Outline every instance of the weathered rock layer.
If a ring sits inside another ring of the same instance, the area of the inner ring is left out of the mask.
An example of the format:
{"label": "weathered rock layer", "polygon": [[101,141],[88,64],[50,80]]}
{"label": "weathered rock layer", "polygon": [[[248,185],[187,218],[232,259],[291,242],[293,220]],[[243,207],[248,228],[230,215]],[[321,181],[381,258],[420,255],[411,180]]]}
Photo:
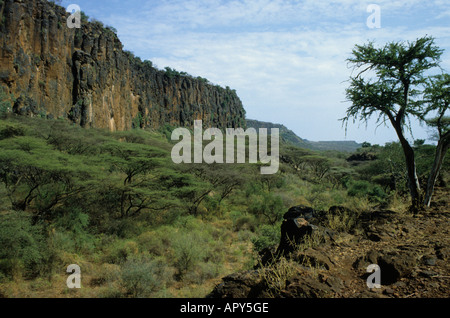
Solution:
{"label": "weathered rock layer", "polygon": [[132,54],[123,50],[123,45],[111,28],[105,28],[102,23],[83,21],[79,29],[67,27],[68,14],[64,8],[43,0],[6,0],[0,3],[0,84],[11,99],[15,113],[33,116],[46,116],[50,118],[67,118],[84,127],[108,128],[112,130],[125,130],[136,126],[157,128],[166,124],[177,126],[192,126],[195,119],[201,119],[206,127],[245,127],[245,112],[241,102],[234,90],[213,85],[203,79],[181,74],[172,74],[155,68],[147,61],[143,62]]}

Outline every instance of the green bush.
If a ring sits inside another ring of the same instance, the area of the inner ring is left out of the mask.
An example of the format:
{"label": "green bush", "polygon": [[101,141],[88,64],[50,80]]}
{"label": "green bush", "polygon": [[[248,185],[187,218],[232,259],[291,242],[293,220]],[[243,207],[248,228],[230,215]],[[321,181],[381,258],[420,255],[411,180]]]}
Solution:
{"label": "green bush", "polygon": [[252,239],[252,241],[254,248],[257,252],[261,252],[263,249],[272,247],[279,244],[280,240],[280,225],[278,224],[276,225],[264,225],[260,228],[259,233],[259,234],[256,238]]}
{"label": "green bush", "polygon": [[245,215],[238,217],[234,222],[234,231],[238,232],[239,231],[248,230],[252,232],[256,231],[257,225],[257,221],[256,221],[254,216],[250,215]]}
{"label": "green bush", "polygon": [[27,278],[32,278],[44,272],[46,268],[47,255],[46,246],[46,240],[43,234],[44,230],[42,226],[38,225],[32,225],[31,219],[26,213],[20,212],[11,212],[7,214],[0,216],[0,271],[6,277],[23,276]]}
{"label": "green bush", "polygon": [[[24,129],[21,127],[16,127],[8,125],[7,126],[1,129],[0,132],[0,140],[13,137],[16,136],[23,136],[24,134]],[[1,114],[1,109],[0,112]]]}
{"label": "green bush", "polygon": [[200,237],[194,232],[187,232],[183,231],[182,233],[177,233],[173,239],[172,243],[172,247],[174,251],[174,264],[178,271],[179,276],[182,277],[189,271],[193,269],[204,257],[206,253],[205,246]]}
{"label": "green bush", "polygon": [[356,197],[368,197],[370,202],[381,203],[385,201],[387,197],[387,195],[382,188],[378,185],[374,185],[367,181],[363,180],[359,180],[357,181],[353,181],[349,187],[347,192],[349,196]]}
{"label": "green bush", "polygon": [[94,249],[94,237],[88,232],[89,220],[89,215],[80,211],[80,209],[76,207],[71,207],[73,208],[68,209],[66,213],[61,213],[56,220],[55,225],[63,232],[59,234],[61,237],[71,241],[70,245],[74,246],[73,247],[73,252],[88,251]]}
{"label": "green bush", "polygon": [[285,211],[284,203],[281,197],[277,195],[270,193],[264,193],[261,195],[255,196],[247,211],[252,214],[263,218],[267,222],[272,225],[281,219]]}
{"label": "green bush", "polygon": [[350,186],[347,192],[349,196],[353,196],[360,197],[367,196],[370,188],[371,186],[369,182],[367,181],[361,180],[357,180],[359,181],[354,181]]}
{"label": "green bush", "polygon": [[134,257],[127,260],[122,267],[121,276],[121,285],[126,291],[127,295],[134,298],[149,297],[154,293],[162,289],[172,278],[172,274],[169,268],[163,262],[144,256]]}
{"label": "green bush", "polygon": [[126,262],[130,258],[137,255],[139,251],[138,244],[133,241],[127,241],[119,240],[112,243],[104,252],[103,257],[104,261],[112,264],[122,264]]}

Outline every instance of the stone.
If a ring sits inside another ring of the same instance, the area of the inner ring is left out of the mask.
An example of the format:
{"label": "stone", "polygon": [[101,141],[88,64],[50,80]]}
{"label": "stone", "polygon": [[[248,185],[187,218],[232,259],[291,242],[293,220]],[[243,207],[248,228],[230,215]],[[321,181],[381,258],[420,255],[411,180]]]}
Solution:
{"label": "stone", "polygon": [[298,276],[286,287],[286,291],[282,292],[282,297],[291,298],[320,298],[331,297],[336,293],[327,284],[319,282],[318,280],[313,277],[309,276]]}
{"label": "stone", "polygon": [[436,250],[436,255],[438,259],[442,260],[446,260],[450,259],[450,247],[437,247]]}
{"label": "stone", "polygon": [[381,273],[381,285],[390,285],[398,281],[402,277],[406,277],[411,274],[417,262],[415,257],[413,253],[393,251],[385,254],[378,257],[377,263],[380,267]]}
{"label": "stone", "polygon": [[419,275],[426,278],[431,278],[438,275],[438,273],[434,271],[428,270],[424,270],[419,272]]}
{"label": "stone", "polygon": [[313,229],[306,220],[299,218],[293,218],[284,220],[281,226],[281,236],[279,246],[276,253],[278,255],[287,255],[295,250],[296,246],[302,242],[305,236],[312,235]]}
{"label": "stone", "polygon": [[382,292],[387,295],[392,295],[394,294],[394,290],[390,288],[387,288]]}
{"label": "stone", "polygon": [[263,290],[263,286],[259,272],[255,270],[250,270],[252,271],[247,271],[238,273],[234,273],[223,278],[221,283],[215,287],[211,293],[206,296],[206,298],[253,298],[262,296]]}
{"label": "stone", "polygon": [[306,220],[313,218],[314,214],[314,210],[313,208],[302,205],[298,205],[290,208],[289,209],[282,217],[286,220],[290,219],[303,218]]}
{"label": "stone", "polygon": [[327,278],[325,282],[334,292],[338,293],[343,289],[344,285],[344,284],[341,278],[331,276]]}
{"label": "stone", "polygon": [[437,258],[435,256],[431,255],[427,256],[422,257],[422,262],[424,265],[431,266],[435,266],[436,264]]}
{"label": "stone", "polygon": [[294,258],[296,260],[301,264],[308,267],[320,268],[328,270],[332,267],[333,263],[327,254],[322,251],[318,249],[314,248],[310,248],[306,250],[295,255]]}

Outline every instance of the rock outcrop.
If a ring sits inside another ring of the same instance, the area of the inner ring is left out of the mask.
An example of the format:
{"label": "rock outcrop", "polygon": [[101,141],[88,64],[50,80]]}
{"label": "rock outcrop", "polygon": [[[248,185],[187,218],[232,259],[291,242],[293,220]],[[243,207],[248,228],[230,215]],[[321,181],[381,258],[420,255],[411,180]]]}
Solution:
{"label": "rock outcrop", "polygon": [[102,22],[92,22],[82,21],[80,29],[68,28],[67,23],[68,14],[64,8],[44,0],[4,0],[0,4],[0,84],[7,96],[11,96],[13,111],[19,114],[52,118],[66,118],[84,127],[107,128],[111,130],[126,130],[134,126],[158,128],[166,124],[177,126],[193,126],[193,120],[201,119],[206,127],[226,128],[231,127],[245,127],[245,112],[239,98],[234,90],[213,85],[202,78],[195,78],[184,73],[163,71],[153,67],[151,61],[142,61],[130,52],[125,51],[113,28],[103,26]]}

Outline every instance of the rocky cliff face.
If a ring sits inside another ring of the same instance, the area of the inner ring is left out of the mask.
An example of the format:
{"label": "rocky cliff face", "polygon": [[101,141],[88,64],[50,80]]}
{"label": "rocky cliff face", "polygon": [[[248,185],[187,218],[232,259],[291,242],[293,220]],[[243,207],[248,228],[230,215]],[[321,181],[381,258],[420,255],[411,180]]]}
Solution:
{"label": "rocky cliff face", "polygon": [[50,118],[67,118],[84,127],[108,128],[112,130],[125,130],[136,126],[157,128],[165,124],[180,126],[192,126],[195,119],[201,119],[206,127],[245,127],[245,112],[241,102],[234,90],[213,85],[200,78],[170,73],[154,68],[148,61],[144,62],[129,52],[123,50],[123,46],[111,28],[105,28],[101,22],[83,22],[80,29],[69,29],[66,22],[69,15],[63,8],[45,0],[0,0],[0,85],[11,97],[14,112],[25,115],[36,116],[46,116]]}

